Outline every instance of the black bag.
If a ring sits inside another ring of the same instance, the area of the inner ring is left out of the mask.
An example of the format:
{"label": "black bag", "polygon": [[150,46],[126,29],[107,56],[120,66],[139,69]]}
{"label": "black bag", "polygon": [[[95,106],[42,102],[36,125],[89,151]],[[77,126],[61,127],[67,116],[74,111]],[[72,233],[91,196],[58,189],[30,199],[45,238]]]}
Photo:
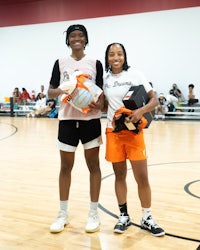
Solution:
{"label": "black bag", "polygon": [[169,112],[173,112],[175,108],[175,106],[171,103],[170,103],[167,105],[168,109]]}

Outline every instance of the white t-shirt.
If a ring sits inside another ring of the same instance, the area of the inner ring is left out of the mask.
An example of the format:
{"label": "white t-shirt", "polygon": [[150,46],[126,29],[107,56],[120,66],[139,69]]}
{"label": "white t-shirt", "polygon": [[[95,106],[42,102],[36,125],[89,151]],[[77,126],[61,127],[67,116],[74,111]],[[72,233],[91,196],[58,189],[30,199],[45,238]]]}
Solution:
{"label": "white t-shirt", "polygon": [[167,100],[168,105],[170,103],[171,103],[175,106],[177,106],[178,100],[178,98],[172,95],[168,94],[166,98]]}
{"label": "white t-shirt", "polygon": [[131,86],[134,86],[143,85],[147,93],[148,92],[153,89],[152,88],[151,86],[144,75],[139,71],[135,70],[130,70],[126,71],[122,71],[121,73],[115,75],[110,72],[104,77],[104,82],[103,87],[104,93],[109,103],[107,115],[108,121],[107,127],[113,128],[112,127],[112,120],[116,111],[121,107],[124,106],[124,105],[122,100],[129,90]]}

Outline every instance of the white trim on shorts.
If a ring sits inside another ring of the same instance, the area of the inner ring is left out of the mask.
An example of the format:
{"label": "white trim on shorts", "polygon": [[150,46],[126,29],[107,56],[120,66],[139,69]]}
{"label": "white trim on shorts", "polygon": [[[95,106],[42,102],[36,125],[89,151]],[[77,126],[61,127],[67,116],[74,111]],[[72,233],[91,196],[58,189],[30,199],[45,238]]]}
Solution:
{"label": "white trim on shorts", "polygon": [[[96,138],[84,144],[83,143],[83,147],[85,150],[93,148],[98,147],[102,144],[103,144],[102,140],[102,136],[100,136]],[[75,152],[77,147],[75,146],[73,146],[63,143],[58,140],[57,145],[59,150],[67,152]]]}

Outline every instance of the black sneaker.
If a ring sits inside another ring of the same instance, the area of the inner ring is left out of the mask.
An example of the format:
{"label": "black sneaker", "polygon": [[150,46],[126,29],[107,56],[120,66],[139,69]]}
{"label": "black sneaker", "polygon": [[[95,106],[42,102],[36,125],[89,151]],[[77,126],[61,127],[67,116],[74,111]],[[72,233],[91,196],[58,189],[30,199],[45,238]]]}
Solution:
{"label": "black sneaker", "polygon": [[115,233],[120,233],[120,234],[124,233],[127,228],[127,227],[131,225],[131,220],[129,216],[120,215],[118,221],[119,222],[115,225],[114,230]]}
{"label": "black sneaker", "polygon": [[153,236],[161,236],[165,235],[165,231],[160,227],[159,227],[153,219],[151,215],[145,220],[143,218],[141,221],[141,229],[144,229],[150,231]]}

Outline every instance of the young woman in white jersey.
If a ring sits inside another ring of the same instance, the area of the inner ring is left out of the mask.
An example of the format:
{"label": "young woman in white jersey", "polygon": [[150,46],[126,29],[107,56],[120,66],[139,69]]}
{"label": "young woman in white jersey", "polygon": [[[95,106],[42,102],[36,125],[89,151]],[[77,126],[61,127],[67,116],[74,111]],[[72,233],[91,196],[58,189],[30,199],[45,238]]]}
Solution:
{"label": "young woman in white jersey", "polygon": [[[93,102],[89,105],[91,110],[87,115],[78,110],[68,103],[60,102],[60,107],[58,117],[59,121],[58,140],[58,147],[60,151],[61,165],[60,169],[59,182],[60,206],[60,210],[56,219],[50,227],[50,232],[55,233],[63,231],[64,227],[69,223],[68,212],[68,203],[71,180],[71,173],[74,163],[76,147],[77,147],[80,140],[83,145],[85,158],[90,175],[90,196],[91,200],[87,223],[86,222],[85,232],[94,232],[98,230],[100,224],[97,210],[101,181],[101,173],[99,163],[99,147],[102,143],[101,134],[101,122],[100,124],[102,100],[101,95],[97,102]],[[88,43],[88,36],[86,28],[82,25],[76,24],[69,27],[66,32],[66,45],[71,48],[71,55],[57,60],[54,65],[48,91],[48,98],[56,98],[63,94],[68,94],[59,86],[77,70],[89,75],[92,81],[101,88],[103,84],[103,68],[101,62],[95,59],[88,57],[85,53],[85,48]],[[77,213],[80,213],[80,208],[78,208]],[[81,162],[79,167],[83,167]]]}
{"label": "young woman in white jersey", "polygon": [[143,212],[141,222],[141,228],[150,231],[155,236],[161,236],[165,234],[164,230],[157,225],[151,214],[151,191],[148,178],[147,163],[147,159],[144,139],[142,129],[138,134],[128,130],[122,130],[118,132],[113,132],[113,118],[117,110],[124,106],[123,102],[123,98],[132,86],[143,84],[146,91],[149,97],[149,102],[144,106],[132,111],[128,118],[130,122],[136,123],[141,119],[146,112],[150,112],[159,104],[155,93],[149,83],[143,75],[143,74],[135,70],[130,71],[127,62],[127,57],[125,49],[123,45],[119,43],[114,43],[107,46],[105,57],[105,69],[107,73],[105,77],[103,86],[104,94],[108,103],[108,108],[107,117],[108,121],[106,131],[106,160],[112,162],[113,168],[115,175],[115,190],[120,212],[120,215],[117,223],[114,228],[114,233],[123,233],[131,223],[131,219],[127,207],[127,185],[126,181],[127,169],[127,165],[126,160],[128,159],[131,164],[134,176],[138,186],[138,192]]}

